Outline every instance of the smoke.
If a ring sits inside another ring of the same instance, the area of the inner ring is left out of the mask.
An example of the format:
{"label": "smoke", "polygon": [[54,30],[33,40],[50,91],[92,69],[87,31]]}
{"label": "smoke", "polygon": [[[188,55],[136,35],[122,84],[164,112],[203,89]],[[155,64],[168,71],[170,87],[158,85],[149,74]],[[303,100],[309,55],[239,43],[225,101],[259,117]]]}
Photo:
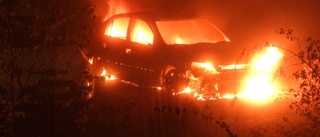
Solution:
{"label": "smoke", "polygon": [[279,36],[274,33],[276,29],[283,28],[289,28],[293,29],[295,33],[303,38],[309,36],[311,36],[320,39],[320,35],[318,31],[319,30],[320,16],[319,2],[314,0],[305,1],[301,0],[258,0],[242,0],[214,1],[204,0],[199,4],[202,5],[200,9],[203,14],[208,17],[212,19],[215,24],[221,28],[232,40],[245,45],[250,45],[250,43],[255,43],[261,41],[266,41],[282,43],[278,38]]}
{"label": "smoke", "polygon": [[93,0],[93,4],[96,5],[96,15],[102,22],[109,13],[111,7],[116,5],[110,5],[110,3],[123,4],[128,12],[142,11],[159,10],[170,12],[184,11],[195,12],[200,16],[205,17],[212,21],[217,26],[228,35],[232,42],[237,43],[242,47],[254,44],[255,43],[263,41],[269,41],[283,44],[283,39],[281,40],[278,35],[275,34],[275,30],[282,28],[290,28],[301,37],[305,37],[309,36],[320,39],[319,27],[320,19],[320,3],[316,0],[307,0],[309,1],[301,0],[227,0],[223,1],[219,0]]}

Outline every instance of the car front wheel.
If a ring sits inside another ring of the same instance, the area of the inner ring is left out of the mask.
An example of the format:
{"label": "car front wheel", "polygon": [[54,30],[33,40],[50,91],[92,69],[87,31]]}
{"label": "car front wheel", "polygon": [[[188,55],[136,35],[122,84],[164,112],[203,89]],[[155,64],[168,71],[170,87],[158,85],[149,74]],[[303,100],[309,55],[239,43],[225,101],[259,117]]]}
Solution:
{"label": "car front wheel", "polygon": [[171,69],[167,69],[162,72],[160,80],[161,84],[161,87],[165,90],[170,94],[177,93],[182,91],[186,85],[185,79],[182,74],[181,74],[174,68],[169,68]]}

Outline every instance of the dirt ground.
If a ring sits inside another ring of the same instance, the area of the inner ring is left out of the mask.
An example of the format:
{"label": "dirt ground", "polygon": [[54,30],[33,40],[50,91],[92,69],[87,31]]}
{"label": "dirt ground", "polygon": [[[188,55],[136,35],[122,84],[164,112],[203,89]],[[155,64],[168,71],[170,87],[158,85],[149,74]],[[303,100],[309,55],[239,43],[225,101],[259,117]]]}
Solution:
{"label": "dirt ground", "polygon": [[303,118],[297,116],[293,110],[289,110],[290,99],[282,99],[275,102],[273,99],[263,103],[256,101],[245,99],[229,99],[206,101],[201,101],[197,100],[190,95],[184,94],[173,96],[163,92],[152,89],[144,89],[117,83],[103,83],[97,87],[97,91],[92,101],[82,104],[78,104],[62,107],[59,105],[49,104],[26,106],[25,109],[29,114],[28,118],[16,120],[15,133],[16,136],[90,136],[123,137],[191,137],[234,136],[288,136],[292,132],[293,126],[307,124]]}

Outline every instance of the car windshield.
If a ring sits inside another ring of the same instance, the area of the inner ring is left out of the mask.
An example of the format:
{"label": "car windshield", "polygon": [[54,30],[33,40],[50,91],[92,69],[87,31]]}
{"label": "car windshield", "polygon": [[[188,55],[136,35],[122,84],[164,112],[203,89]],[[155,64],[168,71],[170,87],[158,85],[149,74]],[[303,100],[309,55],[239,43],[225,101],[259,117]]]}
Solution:
{"label": "car windshield", "polygon": [[218,28],[207,20],[205,19],[189,19],[191,20],[164,21],[156,21],[156,24],[164,41],[168,44],[192,44],[204,42],[207,43],[216,43],[222,41],[230,41]]}

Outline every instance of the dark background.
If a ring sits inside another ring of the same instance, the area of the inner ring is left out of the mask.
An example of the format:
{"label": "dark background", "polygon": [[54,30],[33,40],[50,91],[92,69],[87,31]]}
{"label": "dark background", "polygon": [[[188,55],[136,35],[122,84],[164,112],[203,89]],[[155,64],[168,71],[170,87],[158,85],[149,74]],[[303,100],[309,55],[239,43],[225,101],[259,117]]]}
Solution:
{"label": "dark background", "polygon": [[224,32],[230,38],[233,43],[237,43],[236,49],[240,50],[248,46],[264,41],[272,42],[281,45],[289,45],[290,43],[274,32],[280,28],[288,28],[293,29],[296,35],[301,37],[302,40],[308,37],[319,38],[320,36],[318,32],[320,29],[319,25],[320,21],[320,2],[316,0],[223,0],[225,1],[217,0],[137,0],[94,0],[94,4],[96,5],[96,14],[102,22],[110,13],[110,5],[114,10],[116,5],[120,5],[119,8],[124,7],[127,12],[136,11],[154,10],[191,11],[196,12],[199,16],[208,18]]}

